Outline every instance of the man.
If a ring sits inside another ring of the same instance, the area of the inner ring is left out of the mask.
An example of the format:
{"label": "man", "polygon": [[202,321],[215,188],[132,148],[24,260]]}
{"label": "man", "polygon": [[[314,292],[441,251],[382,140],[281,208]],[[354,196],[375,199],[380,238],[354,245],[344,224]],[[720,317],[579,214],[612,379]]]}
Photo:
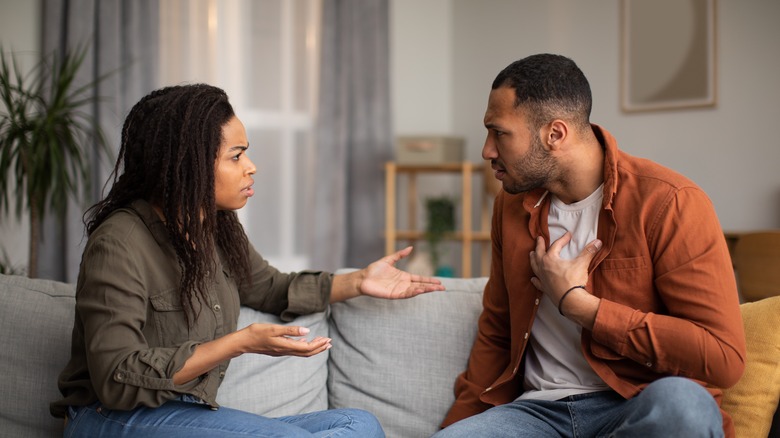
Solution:
{"label": "man", "polygon": [[492,265],[476,339],[466,371],[456,379],[456,400],[436,437],[603,436],[733,436],[733,426],[727,414],[719,410],[720,389],[736,384],[744,369],[745,343],[734,276],[727,247],[714,209],[705,193],[687,178],[650,161],[631,156],[617,149],[616,140],[604,129],[590,123],[591,93],[587,79],[573,61],[561,55],[539,54],[514,62],[499,74],[492,85],[484,121],[488,132],[482,154],[504,187],[495,200],[492,224]]}

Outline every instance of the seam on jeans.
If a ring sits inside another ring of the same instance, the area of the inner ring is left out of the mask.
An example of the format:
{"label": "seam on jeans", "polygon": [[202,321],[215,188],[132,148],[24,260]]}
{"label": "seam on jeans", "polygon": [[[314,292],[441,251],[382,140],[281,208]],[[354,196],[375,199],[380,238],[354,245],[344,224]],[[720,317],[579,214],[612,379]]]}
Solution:
{"label": "seam on jeans", "polygon": [[578,438],[578,426],[577,417],[575,413],[577,411],[573,408],[574,402],[570,401],[565,402],[570,415],[570,421],[572,432],[572,438]]}

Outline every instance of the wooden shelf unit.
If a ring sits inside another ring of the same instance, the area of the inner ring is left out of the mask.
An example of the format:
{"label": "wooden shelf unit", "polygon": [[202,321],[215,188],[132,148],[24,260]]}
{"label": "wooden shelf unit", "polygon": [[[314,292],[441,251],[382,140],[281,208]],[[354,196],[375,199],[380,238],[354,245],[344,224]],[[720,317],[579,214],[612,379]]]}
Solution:
{"label": "wooden shelf unit", "polygon": [[[462,183],[461,196],[461,226],[459,230],[446,236],[447,240],[461,241],[461,277],[471,277],[473,244],[480,243],[480,255],[481,275],[486,276],[489,271],[490,241],[490,213],[489,196],[487,190],[482,193],[480,201],[480,229],[475,231],[472,216],[474,201],[472,185],[474,175],[485,176],[485,172],[490,169],[483,165],[465,161],[458,163],[451,163],[435,165],[406,165],[388,161],[385,165],[386,181],[385,188],[386,212],[385,241],[385,253],[389,255],[396,251],[398,241],[414,241],[424,239],[424,231],[417,229],[417,175],[424,173],[441,173],[460,174]],[[398,179],[400,174],[406,174],[408,178],[406,200],[409,229],[399,230],[397,226],[397,214]]]}

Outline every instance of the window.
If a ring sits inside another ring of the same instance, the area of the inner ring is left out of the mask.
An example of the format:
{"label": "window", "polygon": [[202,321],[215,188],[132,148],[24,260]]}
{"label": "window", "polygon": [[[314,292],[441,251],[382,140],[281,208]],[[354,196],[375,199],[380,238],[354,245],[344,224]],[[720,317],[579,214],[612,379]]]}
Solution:
{"label": "window", "polygon": [[237,114],[244,124],[251,144],[248,154],[258,168],[255,178],[255,195],[239,213],[250,240],[261,254],[283,272],[309,268],[304,220],[307,188],[309,184],[308,158],[312,155],[315,130],[321,0],[161,0],[160,5],[160,75],[163,85],[204,82],[221,87],[227,92]]}

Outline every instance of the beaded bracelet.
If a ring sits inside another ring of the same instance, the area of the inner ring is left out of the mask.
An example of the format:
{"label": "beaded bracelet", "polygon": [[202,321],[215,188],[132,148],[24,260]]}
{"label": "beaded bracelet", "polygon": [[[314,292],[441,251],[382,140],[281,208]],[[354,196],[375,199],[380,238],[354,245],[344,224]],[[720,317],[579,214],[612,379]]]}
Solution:
{"label": "beaded bracelet", "polygon": [[560,314],[565,317],[564,313],[562,311],[562,303],[569,293],[576,289],[580,288],[584,290],[586,290],[585,286],[583,285],[578,285],[570,288],[562,295],[559,301],[558,305],[558,309]]}

